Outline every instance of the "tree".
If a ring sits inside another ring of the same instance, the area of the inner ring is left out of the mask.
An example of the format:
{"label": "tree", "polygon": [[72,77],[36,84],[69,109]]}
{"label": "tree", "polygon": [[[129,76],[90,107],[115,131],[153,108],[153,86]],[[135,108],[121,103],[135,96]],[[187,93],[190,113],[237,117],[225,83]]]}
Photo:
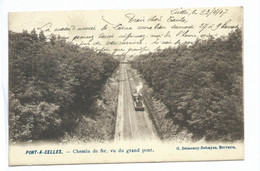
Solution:
{"label": "tree", "polygon": [[[29,34],[26,30],[21,33],[9,32],[9,107],[9,116],[10,139],[13,141],[19,141],[34,140],[48,138],[48,139],[59,136],[66,132],[71,131],[77,123],[76,120],[82,117],[84,111],[87,115],[91,105],[97,97],[103,85],[107,79],[117,67],[119,62],[110,55],[102,53],[98,53],[89,48],[82,48],[66,41],[65,39],[59,36],[52,35],[49,41],[47,40],[42,30],[37,36],[36,30],[32,30]],[[89,118],[94,116],[85,116]]]}
{"label": "tree", "polygon": [[193,134],[193,139],[198,139],[203,137],[207,140],[234,140],[243,138],[243,76],[242,53],[242,33],[239,28],[225,37],[216,38],[211,37],[207,40],[199,40],[198,38],[194,44],[188,47],[184,44],[174,48],[168,48],[161,51],[138,56],[132,63],[132,66],[140,72],[149,85],[153,88],[156,93],[155,97],[160,98],[168,108],[170,115],[174,122],[187,129]]}

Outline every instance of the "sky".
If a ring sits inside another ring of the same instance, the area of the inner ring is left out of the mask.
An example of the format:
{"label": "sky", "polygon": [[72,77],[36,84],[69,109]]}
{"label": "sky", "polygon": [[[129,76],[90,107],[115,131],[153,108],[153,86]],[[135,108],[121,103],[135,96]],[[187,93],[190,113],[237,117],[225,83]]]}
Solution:
{"label": "sky", "polygon": [[218,8],[184,8],[162,9],[127,10],[103,10],[75,11],[19,12],[15,12],[9,13],[9,30],[16,32],[21,32],[24,30],[30,31],[34,29],[39,33],[42,30],[47,37],[53,34],[62,36],[73,43],[82,46],[87,46],[95,50],[119,55],[123,54],[129,56],[152,52],[169,47],[177,46],[182,43],[189,45],[197,39],[207,39],[209,35],[216,37],[226,35],[237,28],[243,28],[243,7],[234,7],[230,8],[220,7]]}

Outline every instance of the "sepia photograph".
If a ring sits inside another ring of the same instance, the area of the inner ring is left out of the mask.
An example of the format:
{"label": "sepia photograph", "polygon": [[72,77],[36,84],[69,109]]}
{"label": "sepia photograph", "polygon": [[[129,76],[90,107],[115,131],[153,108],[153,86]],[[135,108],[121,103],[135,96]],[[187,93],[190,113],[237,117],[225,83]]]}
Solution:
{"label": "sepia photograph", "polygon": [[9,165],[79,164],[90,163],[162,162],[175,161],[244,160],[244,122],[243,63],[244,40],[243,7],[205,7],[203,8],[143,9],[115,10],[56,11],[18,12],[9,12],[8,20],[9,112],[8,117],[9,139]]}

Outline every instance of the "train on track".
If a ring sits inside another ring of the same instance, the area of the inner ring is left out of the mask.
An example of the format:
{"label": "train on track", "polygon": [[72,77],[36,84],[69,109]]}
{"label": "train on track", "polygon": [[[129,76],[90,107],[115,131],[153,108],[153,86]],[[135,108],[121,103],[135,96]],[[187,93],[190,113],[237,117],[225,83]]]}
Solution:
{"label": "train on track", "polygon": [[142,94],[132,94],[133,99],[134,107],[136,111],[144,111],[144,106]]}

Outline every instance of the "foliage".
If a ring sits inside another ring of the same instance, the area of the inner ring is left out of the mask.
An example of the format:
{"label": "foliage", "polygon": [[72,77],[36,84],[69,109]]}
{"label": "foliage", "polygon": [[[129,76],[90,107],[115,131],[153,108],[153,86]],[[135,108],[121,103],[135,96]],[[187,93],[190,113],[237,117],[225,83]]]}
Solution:
{"label": "foliage", "polygon": [[242,34],[239,28],[225,37],[216,38],[212,37],[207,40],[197,40],[193,45],[189,46],[182,44],[177,47],[171,47],[161,51],[138,56],[132,63],[132,66],[140,72],[143,77],[156,93],[154,97],[162,100],[169,110],[167,117],[171,117],[174,121],[184,128],[187,128],[193,135],[193,139],[198,139],[203,137],[207,140],[235,140],[243,138],[243,75],[242,52]]}
{"label": "foliage", "polygon": [[[91,105],[94,101],[106,80],[118,66],[119,62],[110,55],[102,53],[98,53],[91,49],[86,47],[80,47],[68,42],[63,38],[59,36],[51,35],[50,40],[46,38],[43,32],[38,33],[34,30],[30,33],[24,30],[21,34],[9,31],[9,117],[10,139],[13,141],[22,141],[51,138],[61,135],[65,132],[70,132],[75,126],[77,119],[81,117],[83,112],[87,113]],[[89,118],[94,116],[85,116]]]}
{"label": "foliage", "polygon": [[99,96],[91,106],[88,112],[90,116],[90,113],[95,113],[95,116],[91,118],[87,117],[87,118],[83,116],[79,121],[74,131],[71,135],[72,136],[64,139],[65,141],[72,142],[85,142],[96,141],[103,142],[109,140],[113,140],[114,138],[116,123],[116,111],[117,107],[118,91],[119,85],[117,81],[119,77],[118,70],[116,70],[112,75],[106,82],[103,87]]}

